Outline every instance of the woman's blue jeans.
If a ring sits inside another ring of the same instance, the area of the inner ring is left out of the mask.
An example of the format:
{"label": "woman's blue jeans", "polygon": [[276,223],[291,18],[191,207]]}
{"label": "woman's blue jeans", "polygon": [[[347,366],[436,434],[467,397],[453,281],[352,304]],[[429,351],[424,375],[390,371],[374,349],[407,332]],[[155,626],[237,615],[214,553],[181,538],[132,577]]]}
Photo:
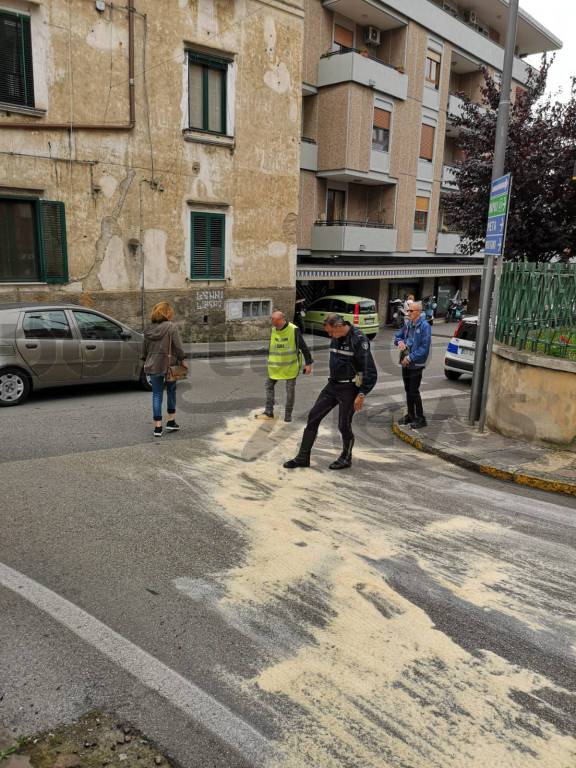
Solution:
{"label": "woman's blue jeans", "polygon": [[[151,383],[152,391],[153,417],[154,421],[162,421],[162,412],[163,394],[165,379],[165,375],[159,374],[150,374],[149,377]],[[176,410],[176,381],[166,382],[167,400],[167,411],[169,416],[175,414]]]}

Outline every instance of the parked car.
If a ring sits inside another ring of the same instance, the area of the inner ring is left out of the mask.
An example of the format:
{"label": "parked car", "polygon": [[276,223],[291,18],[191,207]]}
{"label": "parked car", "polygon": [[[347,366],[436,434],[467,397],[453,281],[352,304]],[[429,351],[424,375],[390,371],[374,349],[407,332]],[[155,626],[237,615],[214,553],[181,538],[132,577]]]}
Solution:
{"label": "parked car", "polygon": [[86,383],[128,381],[140,382],[147,390],[149,385],[142,368],[143,336],[122,323],[97,311],[76,305],[37,303],[0,304],[0,406],[15,406],[24,402],[32,390]]}
{"label": "parked car", "polygon": [[370,339],[374,339],[380,327],[375,300],[369,298],[350,295],[329,295],[312,302],[307,309],[304,321],[304,327],[307,332],[322,331],[324,320],[329,313],[337,313],[341,315],[351,324],[357,327]]}
{"label": "parked car", "polygon": [[458,380],[463,373],[472,374],[474,365],[474,361],[478,320],[478,316],[471,317],[460,320],[449,343],[445,354],[444,367],[445,376],[451,380]]}

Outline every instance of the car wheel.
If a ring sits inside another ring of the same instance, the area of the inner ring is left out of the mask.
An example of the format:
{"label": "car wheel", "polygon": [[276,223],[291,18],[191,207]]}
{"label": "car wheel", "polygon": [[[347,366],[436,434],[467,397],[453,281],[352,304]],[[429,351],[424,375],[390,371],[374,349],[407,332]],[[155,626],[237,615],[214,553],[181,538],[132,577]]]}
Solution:
{"label": "car wheel", "polygon": [[139,382],[141,387],[146,391],[151,391],[152,387],[149,376],[145,372],[143,368],[140,374],[140,378]]}
{"label": "car wheel", "polygon": [[7,368],[0,371],[0,406],[6,407],[20,405],[27,399],[30,391],[30,382],[26,373],[19,369],[15,368]]}
{"label": "car wheel", "polygon": [[457,380],[461,377],[461,373],[459,372],[454,371],[445,369],[444,372],[447,379],[452,380]]}

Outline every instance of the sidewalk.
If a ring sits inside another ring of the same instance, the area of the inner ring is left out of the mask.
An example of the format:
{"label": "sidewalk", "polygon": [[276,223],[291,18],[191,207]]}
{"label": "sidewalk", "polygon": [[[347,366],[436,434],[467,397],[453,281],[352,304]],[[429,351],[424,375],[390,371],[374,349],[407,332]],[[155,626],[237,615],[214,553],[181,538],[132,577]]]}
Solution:
{"label": "sidewalk", "polygon": [[[183,346],[189,359],[206,358],[224,358],[240,356],[246,356],[267,355],[269,350],[269,344],[268,340],[211,342],[203,343],[184,343]],[[312,352],[329,348],[330,338],[311,334],[304,334],[304,339]]]}
{"label": "sidewalk", "polygon": [[576,450],[567,450],[514,440],[488,430],[481,434],[467,423],[468,398],[450,400],[450,405],[440,405],[438,411],[427,417],[429,426],[419,431],[394,423],[391,429],[398,437],[418,450],[435,455],[453,464],[503,480],[548,491],[576,496]]}

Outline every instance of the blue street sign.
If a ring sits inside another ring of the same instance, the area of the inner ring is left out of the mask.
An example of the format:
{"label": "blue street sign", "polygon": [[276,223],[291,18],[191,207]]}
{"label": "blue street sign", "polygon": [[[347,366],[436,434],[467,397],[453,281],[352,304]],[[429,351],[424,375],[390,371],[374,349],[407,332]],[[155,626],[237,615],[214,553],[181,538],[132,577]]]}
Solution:
{"label": "blue street sign", "polygon": [[508,194],[510,189],[510,184],[511,174],[507,174],[494,180],[491,184],[491,197],[496,197],[503,194]]}
{"label": "blue street sign", "polygon": [[499,235],[489,236],[487,234],[485,241],[485,254],[499,256],[502,252],[503,239],[503,235]]}
{"label": "blue street sign", "polygon": [[487,236],[499,235],[503,235],[505,230],[506,218],[506,214],[502,214],[494,217],[489,217],[487,227]]}
{"label": "blue street sign", "polygon": [[509,206],[511,183],[511,174],[506,175],[492,181],[485,241],[485,255],[499,256],[502,254],[506,229],[506,225]]}

